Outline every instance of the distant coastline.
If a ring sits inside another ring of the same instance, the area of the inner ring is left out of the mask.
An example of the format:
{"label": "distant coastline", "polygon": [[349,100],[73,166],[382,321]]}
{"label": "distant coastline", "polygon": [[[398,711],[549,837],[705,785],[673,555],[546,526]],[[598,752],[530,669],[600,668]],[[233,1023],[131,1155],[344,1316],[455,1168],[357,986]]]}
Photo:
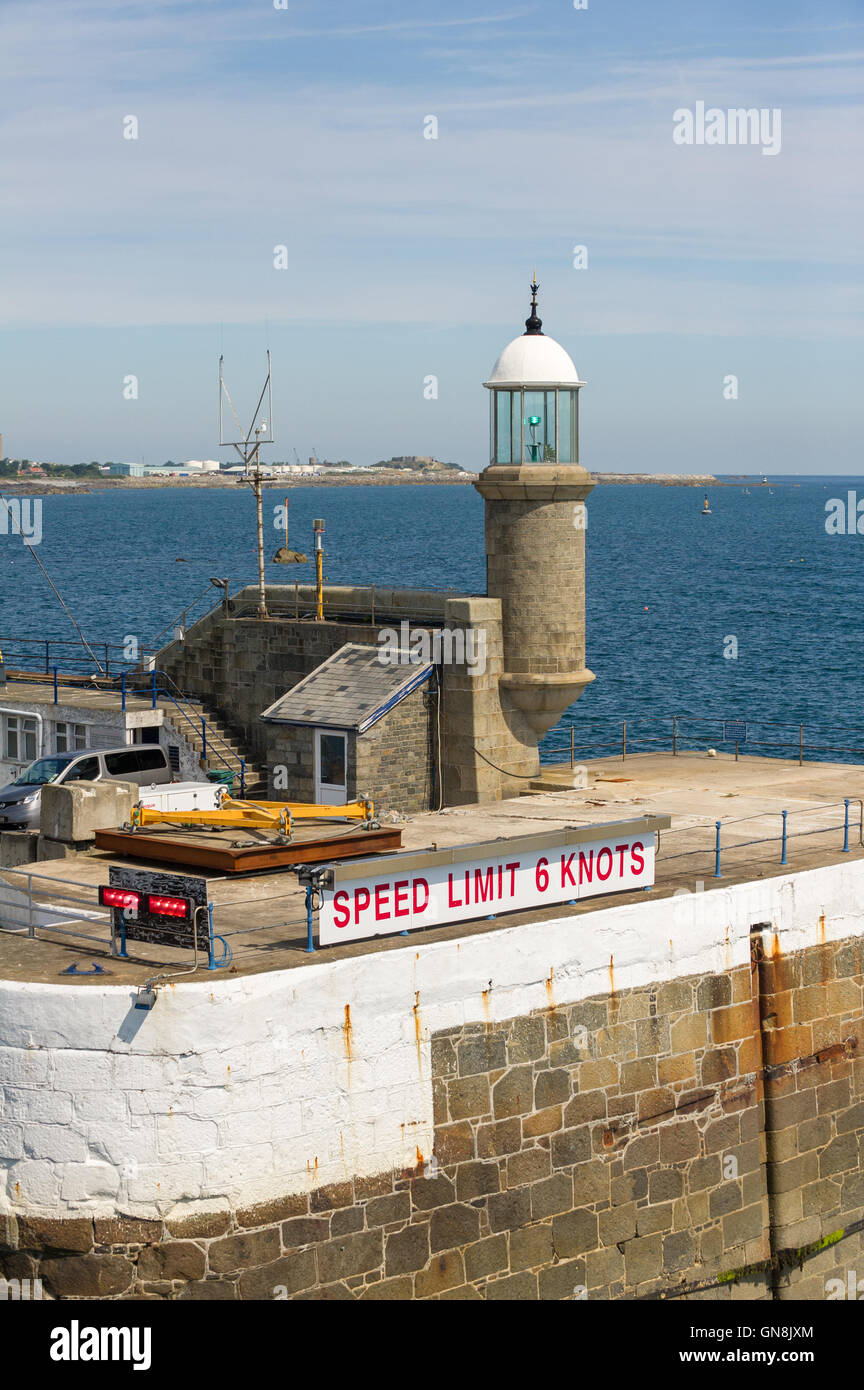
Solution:
{"label": "distant coastline", "polygon": [[[87,480],[29,478],[18,480],[11,478],[0,479],[0,492],[9,495],[77,495],[110,490],[153,490],[173,488],[213,488],[230,489],[245,486],[242,477],[208,473],[199,476],[155,478],[151,477],[92,478]],[[463,471],[429,473],[400,470],[387,471],[378,469],[365,473],[276,477],[265,481],[266,490],[291,490],[310,487],[380,486],[432,486],[473,484],[479,475]],[[702,487],[731,485],[709,474],[691,474],[615,473],[600,472],[590,474],[595,485],[642,485]]]}

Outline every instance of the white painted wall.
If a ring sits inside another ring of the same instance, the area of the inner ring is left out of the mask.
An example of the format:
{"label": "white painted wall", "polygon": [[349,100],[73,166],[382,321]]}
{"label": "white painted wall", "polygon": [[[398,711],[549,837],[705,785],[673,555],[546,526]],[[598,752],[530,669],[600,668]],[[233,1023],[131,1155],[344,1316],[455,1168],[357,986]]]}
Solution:
{"label": "white painted wall", "polygon": [[[498,1021],[548,1007],[547,980],[558,1005],[609,992],[611,966],[617,991],[706,971],[720,972],[748,961],[750,925],[771,921],[784,952],[864,932],[864,860],[707,892],[609,907],[582,915],[503,929],[455,941],[425,942],[418,932],[400,949],[343,960],[320,958],[296,969],[231,979],[214,975],[164,988],[152,1012],[135,1011],[125,986],[0,983],[0,1208],[61,1214],[126,1212],[149,1217],[186,1203],[246,1204],[350,1177],[413,1165],[432,1150],[430,1037],[433,1031],[487,1018],[482,993],[488,991],[489,1018]],[[350,1060],[346,1034],[346,1005],[350,1010]]]}

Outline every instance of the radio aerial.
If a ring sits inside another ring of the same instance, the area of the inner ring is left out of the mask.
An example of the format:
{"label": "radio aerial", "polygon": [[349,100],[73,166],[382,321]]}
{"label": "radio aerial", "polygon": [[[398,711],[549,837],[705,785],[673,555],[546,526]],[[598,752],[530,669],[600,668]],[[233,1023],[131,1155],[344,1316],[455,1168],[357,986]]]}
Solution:
{"label": "radio aerial", "polygon": [[[244,479],[252,488],[256,503],[259,603],[258,618],[267,618],[264,564],[262,483],[260,453],[262,444],[274,442],[275,437],[272,430],[272,374],[271,353],[267,350],[267,374],[248,431],[244,432],[223,377],[223,355],[219,359],[219,417],[220,447],[234,447],[244,462]],[[224,402],[227,401],[237,427],[238,438],[226,440],[224,436]],[[269,434],[267,419],[258,417],[266,396],[269,421]]]}

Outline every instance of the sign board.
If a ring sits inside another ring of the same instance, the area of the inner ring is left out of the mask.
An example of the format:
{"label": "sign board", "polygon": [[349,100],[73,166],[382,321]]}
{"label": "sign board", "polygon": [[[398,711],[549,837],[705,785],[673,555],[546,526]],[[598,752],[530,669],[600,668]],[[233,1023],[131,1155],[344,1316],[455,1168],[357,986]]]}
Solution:
{"label": "sign board", "polygon": [[747,734],[747,725],[745,721],[724,721],[723,729],[724,729],[723,737],[724,741],[743,743],[746,742]]}
{"label": "sign board", "polygon": [[[127,889],[141,894],[141,904],[137,909],[112,907],[112,930],[116,942],[124,931],[126,941],[141,941],[193,950],[193,922],[196,918],[195,908],[207,906],[207,880],[181,875],[112,865],[109,870],[109,884],[111,888]],[[185,921],[150,913],[143,907],[150,895],[160,895],[171,898],[185,898],[192,903],[192,921]],[[205,912],[197,914],[198,949],[206,954],[210,948],[209,922]]]}
{"label": "sign board", "polygon": [[507,913],[541,908],[602,894],[631,891],[654,885],[655,832],[670,825],[669,817],[650,817],[616,824],[567,829],[517,838],[456,847],[441,851],[399,854],[385,858],[343,862],[333,867],[332,887],[322,888],[319,918],[319,941],[322,946]]}

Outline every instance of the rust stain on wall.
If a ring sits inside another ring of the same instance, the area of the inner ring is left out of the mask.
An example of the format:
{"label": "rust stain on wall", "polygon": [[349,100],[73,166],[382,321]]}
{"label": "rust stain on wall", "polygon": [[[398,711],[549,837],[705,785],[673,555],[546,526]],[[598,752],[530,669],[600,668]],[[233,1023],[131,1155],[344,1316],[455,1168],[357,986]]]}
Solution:
{"label": "rust stain on wall", "polygon": [[556,1004],[553,986],[554,968],[550,966],[550,971],[548,976],[544,982],[548,1001],[550,1009],[556,1009]]}
{"label": "rust stain on wall", "polygon": [[613,995],[615,992],[614,967],[614,958],[611,954],[608,968],[610,987],[610,991]]}
{"label": "rust stain on wall", "polygon": [[413,1006],[414,1024],[418,1069],[422,1078],[422,1024],[419,1011],[420,990],[415,993],[415,1002]]}
{"label": "rust stain on wall", "polygon": [[344,1005],[344,1014],[343,1033],[347,1064],[347,1082],[349,1089],[351,1082],[351,1070],[353,1039],[353,1033],[350,1010],[350,1004]]}

